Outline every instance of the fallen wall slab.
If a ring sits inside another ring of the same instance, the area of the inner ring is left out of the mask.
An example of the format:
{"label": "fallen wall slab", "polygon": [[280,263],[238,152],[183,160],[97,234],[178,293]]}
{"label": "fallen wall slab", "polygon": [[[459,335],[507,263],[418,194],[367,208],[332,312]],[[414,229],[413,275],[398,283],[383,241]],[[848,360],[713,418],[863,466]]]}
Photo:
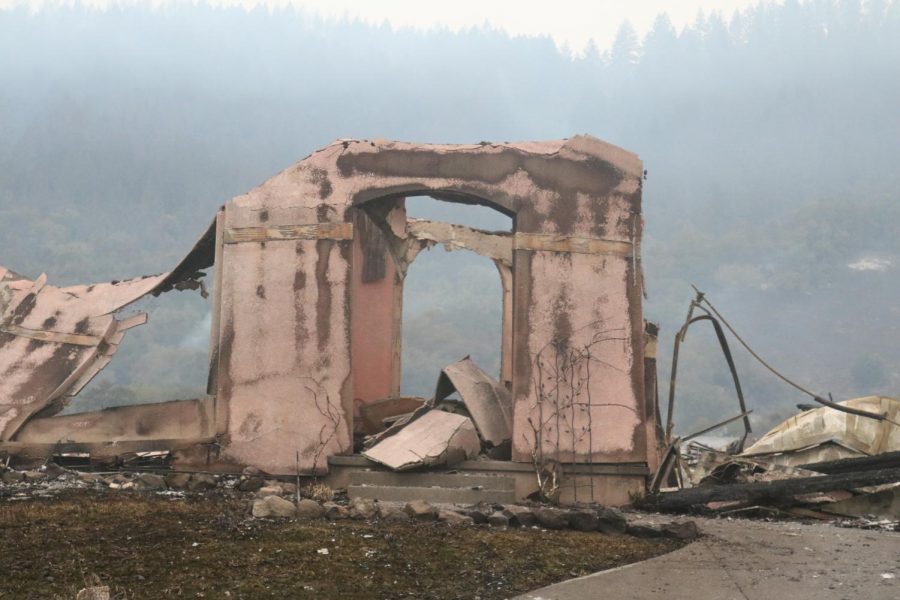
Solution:
{"label": "fallen wall slab", "polygon": [[476,430],[471,420],[463,416],[437,410],[432,410],[407,425],[400,431],[382,441],[363,453],[366,458],[396,470],[407,470],[413,468],[452,464],[474,457],[480,452],[481,446]]}
{"label": "fallen wall slab", "polygon": [[20,443],[49,444],[62,442],[93,443],[117,443],[129,441],[204,438],[214,435],[214,400],[209,398],[107,408],[103,410],[60,416],[31,419],[20,431],[15,440]]}

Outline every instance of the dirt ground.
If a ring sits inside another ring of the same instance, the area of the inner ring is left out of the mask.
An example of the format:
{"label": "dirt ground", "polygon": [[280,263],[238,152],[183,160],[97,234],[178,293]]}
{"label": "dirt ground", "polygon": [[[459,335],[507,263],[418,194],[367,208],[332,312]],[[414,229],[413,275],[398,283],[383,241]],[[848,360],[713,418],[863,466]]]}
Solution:
{"label": "dirt ground", "polygon": [[577,532],[453,527],[436,523],[390,524],[349,521],[274,521],[249,518],[246,499],[207,497],[172,498],[147,493],[71,491],[50,499],[4,500],[0,506],[0,599],[73,598],[79,588],[98,583],[111,586],[114,598],[336,598],[503,599],[557,581],[649,558],[679,548],[682,542]]}

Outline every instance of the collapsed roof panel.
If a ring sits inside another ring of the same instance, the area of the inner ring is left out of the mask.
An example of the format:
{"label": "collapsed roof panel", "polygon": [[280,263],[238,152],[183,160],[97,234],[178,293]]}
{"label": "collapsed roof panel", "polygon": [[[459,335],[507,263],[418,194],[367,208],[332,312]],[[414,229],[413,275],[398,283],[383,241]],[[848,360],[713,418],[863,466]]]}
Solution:
{"label": "collapsed roof panel", "polygon": [[467,409],[480,436],[484,441],[495,447],[512,438],[512,405],[509,392],[496,380],[492,378],[474,363],[468,356],[442,369],[437,384],[435,394],[435,401],[443,400],[456,391]]}
{"label": "collapsed roof panel", "polygon": [[193,281],[197,279],[196,274],[201,271],[213,266],[215,260],[216,238],[216,219],[213,219],[210,225],[188,254],[172,269],[153,292],[155,296],[173,289],[182,289],[177,286],[187,281]]}
{"label": "collapsed roof panel", "polygon": [[[900,450],[900,426],[895,425],[900,419],[900,400],[886,397],[871,396],[849,400],[839,403],[845,406],[877,414],[885,415],[888,419],[880,421],[838,411],[825,407],[805,411],[786,420],[770,431],[744,452],[743,456],[754,456],[782,454],[775,459],[781,464],[798,465],[851,456],[872,455]],[[836,456],[829,449],[835,445],[850,451]],[[822,448],[822,457],[809,451],[816,448]]]}
{"label": "collapsed roof panel", "polygon": [[213,226],[211,235],[209,229],[173,272],[121,281],[63,287],[48,285],[44,274],[33,281],[0,266],[0,411],[0,441],[11,440],[26,422],[35,415],[50,416],[62,410],[68,398],[76,394],[109,363],[128,329],[146,322],[146,314],[139,314],[124,320],[115,319],[115,313],[146,295],[181,288],[186,280],[188,288],[199,287],[196,271],[209,265],[210,234],[214,246],[215,232]]}
{"label": "collapsed roof panel", "polygon": [[29,289],[10,290],[7,285],[6,295],[11,297],[0,319],[0,390],[0,439],[10,440],[28,418],[39,412],[45,415],[53,414],[65,407],[64,397],[75,393],[108,363],[122,337],[123,330],[140,323],[133,321],[119,321],[111,314],[151,291],[165,276],[161,275],[113,283],[74,286],[62,288],[44,284],[44,276],[33,282]]}

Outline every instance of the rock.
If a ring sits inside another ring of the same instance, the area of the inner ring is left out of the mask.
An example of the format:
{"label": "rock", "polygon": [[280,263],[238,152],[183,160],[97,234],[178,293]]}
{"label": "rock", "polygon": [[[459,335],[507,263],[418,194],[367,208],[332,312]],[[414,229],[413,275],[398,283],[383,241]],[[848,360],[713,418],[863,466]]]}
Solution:
{"label": "rock", "polygon": [[403,511],[413,519],[423,521],[435,520],[437,517],[437,510],[427,502],[420,500],[413,500],[406,504]]}
{"label": "rock", "polygon": [[238,489],[245,492],[255,492],[261,489],[265,485],[265,481],[262,477],[256,476],[250,476],[252,477],[242,478],[239,484]]}
{"label": "rock", "polygon": [[701,535],[695,521],[684,521],[682,522],[675,522],[663,525],[661,529],[664,536],[675,539],[688,540],[692,540],[697,538]]}
{"label": "rock", "polygon": [[318,519],[324,517],[326,510],[317,502],[310,499],[302,499],[297,505],[297,517],[301,519]]}
{"label": "rock", "polygon": [[74,600],[110,600],[110,588],[107,586],[92,586],[79,590]]}
{"label": "rock", "polygon": [[446,524],[456,526],[474,525],[474,521],[472,517],[467,516],[454,511],[444,510],[440,510],[437,514],[437,520]]}
{"label": "rock", "polygon": [[405,513],[401,510],[397,510],[393,511],[385,518],[382,520],[386,523],[406,523],[411,522],[412,519]]}
{"label": "rock", "polygon": [[598,521],[597,530],[604,533],[615,533],[622,534],[626,532],[627,523],[624,514],[613,508],[604,507],[599,509],[597,512]]}
{"label": "rock", "polygon": [[663,537],[663,531],[658,527],[650,525],[636,524],[627,524],[626,533],[634,537],[645,539],[651,539]]}
{"label": "rock", "polygon": [[294,496],[297,492],[297,487],[296,483],[284,482],[276,484],[281,486],[284,494],[290,495]]}
{"label": "rock", "polygon": [[156,474],[144,473],[137,476],[134,481],[135,486],[137,489],[148,490],[164,490],[167,488],[164,477]]}
{"label": "rock", "polygon": [[570,528],[579,531],[596,531],[599,524],[599,518],[595,511],[587,510],[575,510],[568,513],[568,523]]}
{"label": "rock", "polygon": [[101,483],[107,485],[110,489],[123,490],[133,489],[135,486],[134,482],[124,476],[116,475],[112,477],[101,478]]}
{"label": "rock", "polygon": [[511,460],[512,450],[511,440],[505,440],[497,446],[487,449],[485,453],[487,457],[493,460],[502,460],[507,461]]}
{"label": "rock", "polygon": [[256,467],[252,466],[248,466],[243,469],[241,474],[243,478],[257,477],[264,478],[265,474],[263,471]]}
{"label": "rock", "polygon": [[293,503],[278,496],[273,495],[262,499],[254,500],[252,507],[252,516],[258,518],[287,518],[294,517],[297,512],[297,508]]}
{"label": "rock", "polygon": [[535,510],[534,514],[541,526],[547,529],[556,530],[564,529],[568,527],[568,519],[565,512],[554,508],[542,507]]}
{"label": "rock", "polygon": [[284,495],[284,489],[279,485],[268,485],[258,489],[256,492],[256,496],[262,498],[271,495]]}
{"label": "rock", "polygon": [[350,516],[355,519],[373,519],[378,513],[378,507],[374,500],[355,497],[350,501]]}
{"label": "rock", "polygon": [[93,484],[102,483],[102,478],[94,473],[86,472],[78,473],[78,478],[83,482],[89,484]]}
{"label": "rock", "polygon": [[488,524],[488,519],[489,513],[481,509],[470,509],[462,511],[462,515],[463,514],[472,518],[475,524],[480,525],[484,524]]}
{"label": "rock", "polygon": [[165,483],[169,488],[178,489],[184,489],[188,487],[191,476],[189,473],[168,473],[165,477]]}
{"label": "rock", "polygon": [[53,462],[49,462],[43,466],[42,471],[45,475],[48,480],[53,480],[58,478],[68,473],[69,471]]}
{"label": "rock", "polygon": [[531,527],[538,524],[538,520],[532,510],[526,507],[517,505],[509,505],[504,508],[502,512],[509,520],[510,526],[519,527]]}
{"label": "rock", "polygon": [[207,473],[193,473],[187,485],[187,489],[192,492],[214,489],[217,485],[217,480],[214,475]]}
{"label": "rock", "polygon": [[411,519],[409,515],[399,508],[390,506],[379,506],[379,514],[381,519],[386,522],[409,522]]}
{"label": "rock", "polygon": [[504,528],[509,526],[509,518],[501,512],[495,512],[488,516],[488,524],[492,527],[504,527]]}
{"label": "rock", "polygon": [[25,483],[36,483],[47,479],[47,477],[44,473],[37,471],[26,471],[22,473],[23,479]]}
{"label": "rock", "polygon": [[327,502],[322,505],[325,512],[325,517],[332,520],[346,519],[350,517],[350,509],[344,506],[331,502]]}
{"label": "rock", "polygon": [[24,475],[22,472],[10,470],[6,470],[8,471],[3,472],[0,478],[4,484],[13,484],[22,482],[24,479]]}

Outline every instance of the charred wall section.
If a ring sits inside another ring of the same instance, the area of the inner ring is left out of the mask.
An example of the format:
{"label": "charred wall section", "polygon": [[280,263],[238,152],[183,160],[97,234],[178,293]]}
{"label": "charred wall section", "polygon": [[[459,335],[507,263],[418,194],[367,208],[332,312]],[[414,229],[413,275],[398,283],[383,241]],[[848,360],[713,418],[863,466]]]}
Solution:
{"label": "charred wall section", "polygon": [[[514,412],[513,459],[529,463],[536,456],[566,463],[645,461],[653,440],[647,440],[639,255],[641,163],[634,155],[587,136],[554,142],[460,146],[420,145],[379,141],[342,141],[315,153],[225,207],[218,397],[229,413],[224,453],[228,459],[278,472],[294,472],[299,451],[301,471],[323,471],[327,455],[350,452],[354,403],[396,388],[396,323],[399,319],[396,276],[412,243],[405,219],[396,219],[397,200],[410,195],[428,195],[451,201],[484,204],[514,217],[515,229],[510,239],[511,299],[508,353]],[[369,366],[387,364],[392,365],[371,378],[362,374]]]}

